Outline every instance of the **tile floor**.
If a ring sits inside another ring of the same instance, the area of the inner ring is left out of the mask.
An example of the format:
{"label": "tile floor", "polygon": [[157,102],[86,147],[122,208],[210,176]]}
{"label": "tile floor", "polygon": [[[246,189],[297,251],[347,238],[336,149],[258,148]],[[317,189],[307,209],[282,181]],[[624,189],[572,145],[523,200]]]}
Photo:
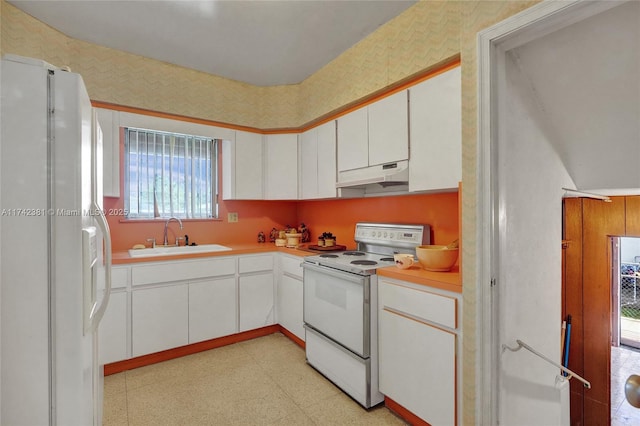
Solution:
{"label": "tile floor", "polygon": [[104,426],[137,425],[340,425],[405,425],[403,421],[383,406],[366,411],[307,364],[303,350],[280,333],[271,335],[128,371],[105,377]]}
{"label": "tile floor", "polygon": [[640,375],[640,351],[621,346],[619,347],[612,347],[611,358],[611,426],[628,426],[640,424],[640,409],[633,407],[625,400],[624,387],[627,378],[632,374]]}

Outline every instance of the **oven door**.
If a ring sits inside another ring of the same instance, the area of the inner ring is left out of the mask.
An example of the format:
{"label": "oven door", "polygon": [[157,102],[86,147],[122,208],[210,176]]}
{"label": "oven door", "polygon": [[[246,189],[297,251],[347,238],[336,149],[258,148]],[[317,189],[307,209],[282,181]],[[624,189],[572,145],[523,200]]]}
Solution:
{"label": "oven door", "polygon": [[363,276],[309,263],[303,263],[304,273],[303,279],[304,305],[303,312],[305,324],[345,347],[361,357],[366,358],[370,357],[370,276]]}

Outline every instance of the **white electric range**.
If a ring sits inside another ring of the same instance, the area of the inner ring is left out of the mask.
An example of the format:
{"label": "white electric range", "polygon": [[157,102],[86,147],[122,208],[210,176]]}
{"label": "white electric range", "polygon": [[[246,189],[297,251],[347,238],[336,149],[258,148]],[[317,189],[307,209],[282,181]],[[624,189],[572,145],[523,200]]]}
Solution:
{"label": "white electric range", "polygon": [[304,318],[307,362],[363,406],[369,408],[383,401],[384,397],[378,390],[377,321],[377,268],[394,265],[393,253],[415,253],[416,246],[430,243],[430,227],[426,225],[367,223],[357,223],[355,229],[355,239],[358,248],[353,251],[334,252],[305,257],[303,264],[304,276]]}

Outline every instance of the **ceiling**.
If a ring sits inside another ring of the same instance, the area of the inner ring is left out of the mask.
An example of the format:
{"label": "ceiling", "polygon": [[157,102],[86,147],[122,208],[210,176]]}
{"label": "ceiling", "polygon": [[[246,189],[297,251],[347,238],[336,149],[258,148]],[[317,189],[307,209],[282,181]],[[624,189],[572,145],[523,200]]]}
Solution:
{"label": "ceiling", "polygon": [[292,0],[286,1],[214,0],[202,1],[180,0],[165,1],[81,0],[68,1],[48,0],[7,0],[11,4],[48,25],[73,38],[259,86],[295,84],[301,82],[382,25],[395,17],[417,1],[400,0]]}
{"label": "ceiling", "polygon": [[640,2],[631,1],[569,26],[514,49],[510,53],[526,77],[530,91],[545,119],[545,127],[549,129],[554,147],[578,189],[603,191],[613,194],[619,189],[626,193],[631,189],[640,189]]}

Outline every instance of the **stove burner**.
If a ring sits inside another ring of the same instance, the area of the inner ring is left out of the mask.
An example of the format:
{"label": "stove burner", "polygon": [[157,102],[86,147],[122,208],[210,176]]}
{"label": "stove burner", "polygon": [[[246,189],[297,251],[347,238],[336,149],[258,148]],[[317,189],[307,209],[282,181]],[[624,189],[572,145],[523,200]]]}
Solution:
{"label": "stove burner", "polygon": [[318,257],[325,258],[337,258],[340,256],[333,254],[322,254]]}
{"label": "stove burner", "polygon": [[394,258],[390,257],[384,257],[378,260],[382,261],[394,261]]}
{"label": "stove burner", "polygon": [[364,252],[354,251],[346,251],[342,254],[345,256],[364,256],[365,254]]}
{"label": "stove burner", "polygon": [[368,260],[355,260],[350,262],[350,263],[356,265],[376,265],[377,263],[376,261]]}

